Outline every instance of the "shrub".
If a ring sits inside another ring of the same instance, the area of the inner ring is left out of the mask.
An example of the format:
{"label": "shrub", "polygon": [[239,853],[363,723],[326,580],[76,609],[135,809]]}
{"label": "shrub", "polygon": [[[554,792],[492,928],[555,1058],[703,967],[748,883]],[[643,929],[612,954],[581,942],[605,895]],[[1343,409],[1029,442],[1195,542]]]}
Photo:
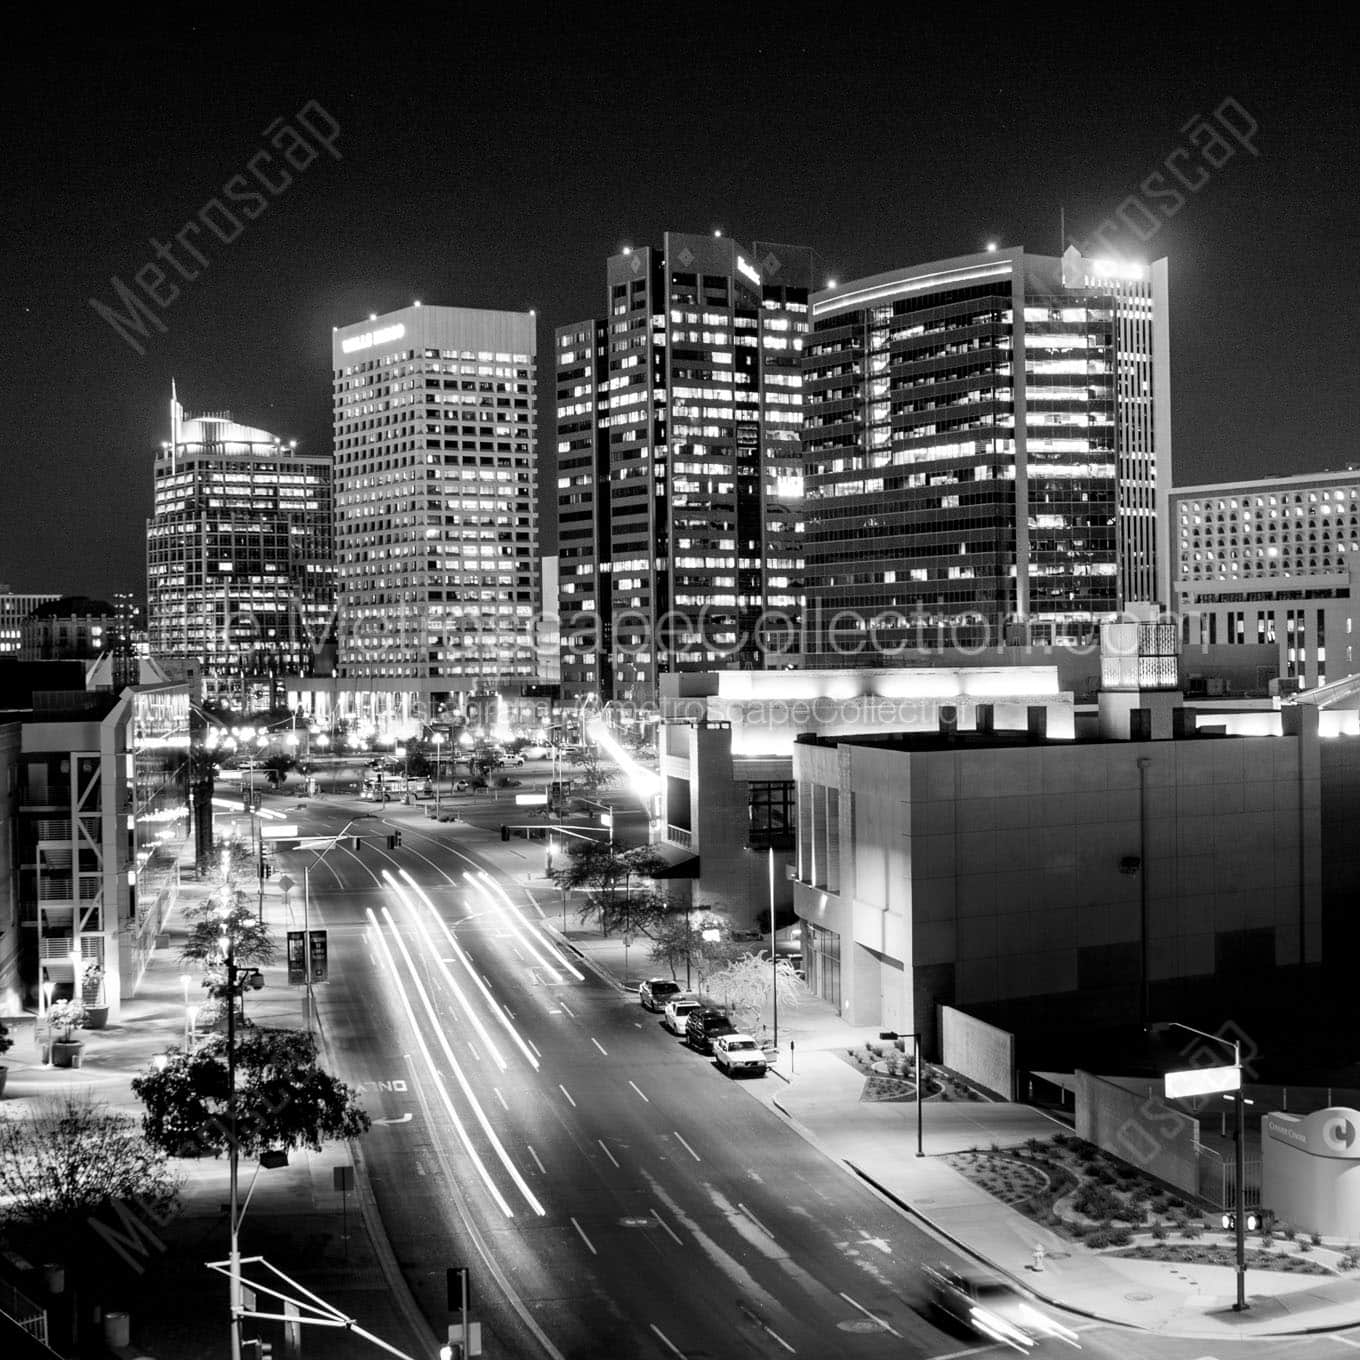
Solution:
{"label": "shrub", "polygon": [[1073,1206],[1076,1211],[1089,1218],[1107,1221],[1116,1218],[1125,1218],[1129,1212],[1121,1200],[1111,1191],[1102,1185],[1087,1182],[1073,1199]]}
{"label": "shrub", "polygon": [[1312,1251],[1313,1247],[1313,1243],[1305,1237],[1298,1241],[1298,1251],[1301,1253],[1308,1253]]}
{"label": "shrub", "polygon": [[1195,1240],[1202,1236],[1202,1225],[1198,1222],[1185,1222],[1181,1230],[1181,1237],[1188,1240]]}
{"label": "shrub", "polygon": [[1311,1243],[1315,1246],[1319,1246],[1322,1245],[1322,1237],[1320,1233],[1314,1232],[1310,1236]]}
{"label": "shrub", "polygon": [[1108,1247],[1121,1247],[1129,1244],[1132,1234],[1126,1226],[1104,1223],[1088,1232],[1085,1237],[1085,1245],[1093,1249],[1100,1249]]}
{"label": "shrub", "polygon": [[1169,1236],[1169,1229],[1161,1223],[1158,1223],[1153,1226],[1151,1233],[1154,1240],[1159,1241],[1165,1241]]}

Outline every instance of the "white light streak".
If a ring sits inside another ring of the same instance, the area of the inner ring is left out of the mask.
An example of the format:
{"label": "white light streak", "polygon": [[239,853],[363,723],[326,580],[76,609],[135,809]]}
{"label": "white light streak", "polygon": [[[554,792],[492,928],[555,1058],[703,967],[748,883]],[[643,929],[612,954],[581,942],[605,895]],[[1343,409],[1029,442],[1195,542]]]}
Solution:
{"label": "white light streak", "polygon": [[525,1181],[492,1128],[485,1111],[476,1097],[440,1025],[437,1013],[419,976],[414,962],[389,910],[384,906],[382,913],[392,937],[405,960],[413,984],[428,1017],[430,1027],[434,1033],[473,1113],[502,1164],[534,1212],[541,1216],[547,1213]]}

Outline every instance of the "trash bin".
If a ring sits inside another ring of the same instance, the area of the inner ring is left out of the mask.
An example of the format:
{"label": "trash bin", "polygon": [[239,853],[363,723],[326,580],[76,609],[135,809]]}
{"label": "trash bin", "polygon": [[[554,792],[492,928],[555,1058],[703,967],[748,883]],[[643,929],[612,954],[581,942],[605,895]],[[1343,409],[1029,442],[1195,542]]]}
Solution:
{"label": "trash bin", "polygon": [[125,1347],[129,1345],[130,1337],[130,1316],[127,1312],[117,1311],[109,1311],[104,1314],[103,1323],[103,1332],[105,1344],[110,1347]]}

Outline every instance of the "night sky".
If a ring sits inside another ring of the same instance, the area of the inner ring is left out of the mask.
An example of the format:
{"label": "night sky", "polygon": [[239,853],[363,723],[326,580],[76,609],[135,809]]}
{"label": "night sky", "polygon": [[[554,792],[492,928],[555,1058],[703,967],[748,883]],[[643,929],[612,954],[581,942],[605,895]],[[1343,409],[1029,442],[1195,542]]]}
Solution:
{"label": "night sky", "polygon": [[[1170,258],[1175,483],[1314,470],[1360,460],[1355,438],[1360,327],[1356,213],[1360,143],[1352,28],[1340,8],[1275,10],[1274,28],[1227,8],[1065,7],[1059,12],[964,6],[734,6],[365,6],[363,22],[336,8],[199,18],[199,6],[59,30],[39,8],[5,22],[3,411],[0,415],[0,580],[18,589],[104,594],[144,588],[144,520],[150,509],[152,449],[166,436],[170,377],[189,411],[221,408],[314,450],[329,448],[331,328],[410,302],[538,310],[540,356],[550,358],[552,327],[603,311],[603,260],[622,244],[656,242],[668,227],[812,245],[839,280],[982,249],[988,240],[1056,254],[1063,208],[1070,241],[1088,243],[1107,218],[1106,239],[1135,259]],[[204,231],[192,237],[207,265],[174,247],[192,282],[160,262],[178,292],[136,353],[88,302],[118,305],[111,277],[127,284],[215,196],[264,148],[282,164],[265,131],[278,118],[318,149],[295,115],[312,100],[340,124],[336,158],[321,149],[229,244]],[[540,366],[542,475],[551,485],[552,372]],[[1224,106],[1258,155],[1213,121]],[[1196,142],[1197,116],[1206,116],[1224,140]],[[1165,162],[1199,186],[1178,191]]]}

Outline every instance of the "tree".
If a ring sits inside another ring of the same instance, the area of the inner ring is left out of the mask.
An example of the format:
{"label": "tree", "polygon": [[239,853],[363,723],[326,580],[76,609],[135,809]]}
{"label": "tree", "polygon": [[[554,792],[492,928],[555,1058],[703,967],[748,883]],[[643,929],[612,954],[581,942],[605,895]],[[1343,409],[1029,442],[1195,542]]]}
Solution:
{"label": "tree", "polygon": [[[260,1029],[236,1037],[236,1142],[239,1153],[250,1158],[268,1149],[305,1147],[318,1152],[326,1141],[358,1136],[370,1128],[370,1118],[359,1105],[357,1092],[316,1065],[316,1038],[301,1031]],[[231,1131],[228,1116],[228,1057],[225,1035],[215,1035],[190,1053],[172,1049],[164,1068],[152,1068],[132,1081],[132,1091],[146,1106],[142,1130],[152,1146],[177,1156],[221,1155],[231,1147]]]}
{"label": "tree", "polygon": [[258,919],[245,893],[228,884],[217,894],[187,909],[184,916],[191,927],[180,955],[183,961],[199,964],[212,973],[224,970],[227,950],[223,937],[229,940],[235,964],[243,966],[264,966],[274,962],[275,944],[266,926]]}
{"label": "tree", "polygon": [[178,1179],[167,1165],[165,1156],[138,1132],[133,1118],[111,1111],[87,1093],[67,1092],[11,1117],[0,1117],[0,1224],[35,1227],[55,1244],[68,1242],[94,1214],[116,1203],[136,1202],[167,1216],[178,1198]]}
{"label": "tree", "polygon": [[664,868],[664,860],[648,845],[622,851],[603,841],[572,841],[567,857],[553,867],[552,879],[564,891],[586,888],[590,896],[580,912],[584,918],[597,917],[605,935],[621,925],[651,935],[670,909],[664,897],[645,884]]}
{"label": "tree", "polygon": [[612,782],[618,772],[611,766],[605,764],[598,746],[588,740],[580,749],[573,761],[578,771],[576,779],[580,786],[591,791],[597,791]]}
{"label": "tree", "polygon": [[729,1007],[739,1015],[749,1015],[752,1027],[774,993],[780,1006],[798,1006],[806,995],[805,985],[791,964],[786,959],[779,959],[772,967],[769,954],[763,951],[733,959],[713,973],[709,980],[709,986],[715,996],[721,996]]}

